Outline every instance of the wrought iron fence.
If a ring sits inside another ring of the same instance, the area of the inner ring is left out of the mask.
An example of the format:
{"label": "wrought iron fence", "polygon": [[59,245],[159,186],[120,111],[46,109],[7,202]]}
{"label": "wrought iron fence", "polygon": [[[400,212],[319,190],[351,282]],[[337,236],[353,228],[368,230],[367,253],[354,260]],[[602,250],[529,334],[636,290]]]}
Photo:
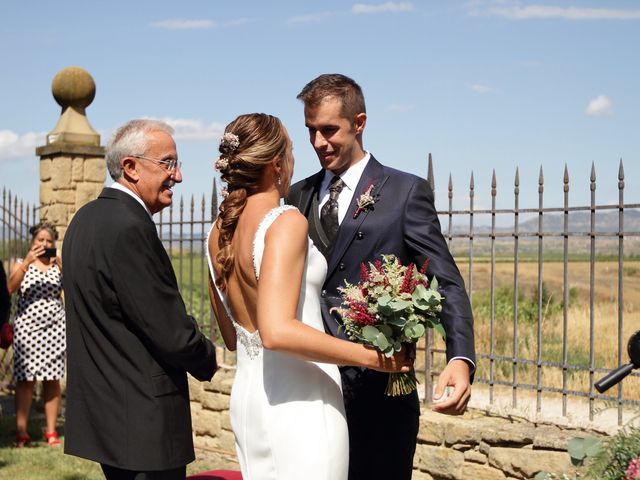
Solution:
{"label": "wrought iron fence", "polygon": [[[582,206],[570,206],[569,197],[570,188],[569,173],[565,165],[563,180],[563,205],[559,207],[544,207],[544,175],[541,167],[538,179],[538,208],[520,208],[520,172],[516,169],[513,187],[513,208],[496,209],[497,191],[495,169],[491,182],[491,209],[476,209],[474,205],[474,179],[472,173],[468,190],[468,209],[453,209],[454,190],[450,175],[448,186],[448,209],[439,211],[445,237],[460,267],[466,274],[466,285],[474,310],[477,351],[476,384],[489,385],[488,403],[493,405],[497,389],[502,396],[510,390],[512,407],[518,407],[519,399],[527,392],[534,392],[536,413],[540,413],[544,403],[560,399],[562,416],[568,416],[569,398],[586,399],[589,420],[601,409],[613,406],[617,409],[618,425],[623,423],[623,409],[640,405],[640,375],[634,373],[611,394],[598,394],[593,387],[594,382],[614,368],[626,363],[626,340],[640,326],[638,306],[625,301],[625,293],[637,290],[636,280],[639,230],[636,218],[640,204],[624,203],[624,167],[621,159],[618,172],[618,203],[605,205],[596,203],[596,170],[592,164],[589,187],[590,204]],[[444,348],[430,335],[427,340],[424,374],[426,379],[425,402],[431,402],[434,381],[443,366]],[[617,291],[604,301],[598,289],[598,267],[605,264],[615,278]],[[475,220],[480,214],[490,217],[488,225],[476,225]],[[497,217],[510,219],[508,227],[497,228]],[[429,183],[434,186],[432,161],[429,155]],[[609,313],[598,311],[605,303],[610,305]],[[476,285],[481,268],[484,285]],[[582,292],[577,291],[573,283],[583,284]],[[499,273],[503,276],[503,285],[496,284]],[[500,262],[508,262],[511,268],[500,268]],[[511,276],[510,281],[504,282],[505,269]],[[633,220],[630,229],[625,222],[627,218]],[[578,272],[570,279],[572,268]],[[525,216],[534,217],[523,223]],[[632,318],[626,323],[625,314]],[[552,296],[560,297],[555,303]]]}
{"label": "wrought iron fence", "polygon": [[[523,209],[520,205],[520,178],[516,169],[513,193],[513,208],[496,208],[497,186],[494,172],[491,184],[491,209],[475,208],[473,173],[468,188],[468,208],[454,209],[454,189],[450,176],[447,193],[448,208],[438,210],[445,237],[466,280],[466,286],[474,308],[477,350],[476,384],[488,389],[488,404],[494,403],[498,395],[510,397],[512,406],[516,408],[524,395],[534,395],[536,412],[540,412],[549,395],[561,398],[562,415],[568,416],[570,399],[585,399],[590,420],[604,402],[618,409],[618,423],[622,422],[624,408],[640,405],[640,375],[634,373],[610,395],[596,394],[593,382],[626,361],[625,342],[631,331],[640,327],[638,303],[624,300],[630,289],[640,291],[640,204],[624,203],[624,166],[620,161],[618,178],[619,202],[606,205],[596,203],[596,172],[592,166],[590,184],[591,200],[588,206],[569,206],[569,174],[565,167],[563,183],[564,202],[560,207],[544,207],[544,180],[542,168],[538,179],[538,207]],[[217,345],[222,346],[208,299],[208,268],[205,253],[207,235],[218,208],[215,181],[210,197],[182,199],[155,216],[158,233],[172,260],[187,309]],[[36,222],[37,207],[24,204],[13,195],[2,190],[2,241],[0,256],[9,271],[13,260],[27,251],[29,225]],[[444,342],[430,334],[419,348],[417,364],[425,383],[425,402],[431,402],[433,385],[445,362]],[[609,269],[616,286],[605,299],[598,289],[597,281],[603,267]],[[0,381],[6,382],[11,373],[4,358]],[[433,163],[429,155],[427,180],[434,186]],[[222,348],[224,363],[233,364],[235,355]],[[611,307],[611,315],[599,313],[603,304]],[[611,338],[604,353],[600,344],[604,337]],[[484,223],[477,221],[479,217],[489,218]]]}
{"label": "wrought iron fence", "polygon": [[[8,277],[16,258],[23,257],[28,250],[30,240],[29,227],[37,222],[38,207],[22,201],[15,195],[3,188],[0,209],[1,222],[0,227],[0,260],[3,264]],[[11,382],[11,365],[14,351],[10,348],[5,350],[0,350],[0,388],[6,388]],[[12,311],[15,311],[15,297],[12,301]]]}

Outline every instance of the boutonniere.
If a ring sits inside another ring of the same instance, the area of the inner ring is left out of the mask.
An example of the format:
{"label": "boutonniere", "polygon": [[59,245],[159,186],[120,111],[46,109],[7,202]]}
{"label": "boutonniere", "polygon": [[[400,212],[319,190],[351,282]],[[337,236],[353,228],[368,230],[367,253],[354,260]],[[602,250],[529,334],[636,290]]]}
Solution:
{"label": "boutonniere", "polygon": [[371,209],[375,203],[376,199],[372,194],[374,186],[372,181],[367,187],[364,192],[358,198],[356,202],[357,203],[357,207],[352,218],[356,219],[362,211]]}

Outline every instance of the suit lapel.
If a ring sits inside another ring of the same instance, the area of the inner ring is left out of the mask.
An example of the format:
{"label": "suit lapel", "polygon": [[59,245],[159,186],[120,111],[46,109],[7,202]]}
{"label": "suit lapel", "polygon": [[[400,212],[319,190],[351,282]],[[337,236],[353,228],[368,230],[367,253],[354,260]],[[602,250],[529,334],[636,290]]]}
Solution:
{"label": "suit lapel", "polygon": [[363,194],[370,184],[373,185],[373,189],[372,194],[375,198],[379,196],[388,177],[384,172],[382,165],[372,156],[358,183],[346,214],[339,228],[328,266],[327,279],[338,266],[339,261],[352,241],[360,227],[370,213],[370,211],[375,209],[375,205],[370,209],[363,209],[356,218],[354,218],[357,207],[358,198]]}

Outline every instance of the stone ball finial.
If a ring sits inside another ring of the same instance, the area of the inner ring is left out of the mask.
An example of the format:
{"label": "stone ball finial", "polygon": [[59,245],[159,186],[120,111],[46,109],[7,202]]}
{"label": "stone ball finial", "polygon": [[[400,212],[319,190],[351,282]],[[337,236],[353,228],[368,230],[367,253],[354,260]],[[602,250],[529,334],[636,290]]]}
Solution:
{"label": "stone ball finial", "polygon": [[80,67],[69,67],[63,69],[56,74],[52,82],[52,93],[57,103],[62,107],[73,107],[83,109],[90,105],[95,97],[96,89],[95,82],[89,73]]}

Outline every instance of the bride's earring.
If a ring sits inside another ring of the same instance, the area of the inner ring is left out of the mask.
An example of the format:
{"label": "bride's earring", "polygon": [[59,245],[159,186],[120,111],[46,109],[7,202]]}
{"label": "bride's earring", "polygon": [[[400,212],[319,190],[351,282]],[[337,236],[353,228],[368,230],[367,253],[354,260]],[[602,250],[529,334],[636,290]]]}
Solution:
{"label": "bride's earring", "polygon": [[279,187],[281,184],[281,177],[278,173],[277,180],[277,182],[276,182]]}

